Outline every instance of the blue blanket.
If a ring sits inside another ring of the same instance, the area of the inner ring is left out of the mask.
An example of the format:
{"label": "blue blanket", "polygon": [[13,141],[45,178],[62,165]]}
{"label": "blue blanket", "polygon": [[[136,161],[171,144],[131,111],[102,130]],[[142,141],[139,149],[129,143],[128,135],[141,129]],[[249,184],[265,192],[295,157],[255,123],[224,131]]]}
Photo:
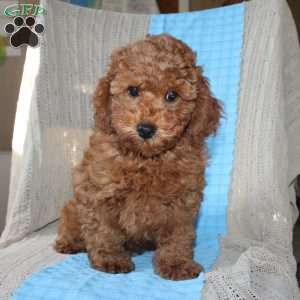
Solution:
{"label": "blue blanket", "polygon": [[[230,174],[232,169],[234,154],[235,134],[240,76],[241,56],[243,40],[244,12],[245,8],[244,4],[198,12],[152,16],[149,30],[150,34],[168,33],[186,42],[197,54],[197,63],[204,68],[205,75],[209,78],[212,90],[215,96],[223,101],[224,105],[225,117],[222,121],[217,136],[209,139],[208,144],[211,160],[206,172],[207,185],[204,192],[204,200],[198,222],[195,255],[195,259],[203,265],[206,271],[210,270],[219,254],[219,236],[226,233],[227,205],[231,179]],[[110,300],[128,299],[159,300],[167,299],[178,300],[186,299],[193,300],[199,299],[203,285],[203,273],[196,279],[176,282],[162,279],[154,273],[152,263],[153,253],[149,252],[134,258],[136,269],[132,273],[114,275],[100,272],[90,268],[86,254],[81,254],[70,256],[63,261],[34,274],[26,280],[13,296],[13,300],[72,300],[76,299],[85,300],[97,300],[101,299]]]}

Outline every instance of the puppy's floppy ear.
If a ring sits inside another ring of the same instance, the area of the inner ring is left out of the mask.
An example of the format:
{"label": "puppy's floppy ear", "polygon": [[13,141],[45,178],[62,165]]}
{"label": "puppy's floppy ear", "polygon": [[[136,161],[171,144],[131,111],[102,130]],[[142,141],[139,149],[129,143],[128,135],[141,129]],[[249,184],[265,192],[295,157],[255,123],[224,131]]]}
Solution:
{"label": "puppy's floppy ear", "polygon": [[208,80],[202,76],[202,72],[201,68],[197,68],[197,93],[196,106],[192,115],[191,120],[187,129],[187,133],[190,137],[192,144],[199,144],[207,137],[212,134],[215,134],[219,125],[220,118],[222,114],[222,108],[221,104],[217,99],[212,96],[209,86]]}
{"label": "puppy's floppy ear", "polygon": [[95,127],[106,133],[111,133],[111,125],[110,127],[111,119],[111,109],[110,86],[110,80],[108,76],[106,76],[99,80],[93,97],[93,101],[95,108],[95,113],[94,117],[95,121]]}

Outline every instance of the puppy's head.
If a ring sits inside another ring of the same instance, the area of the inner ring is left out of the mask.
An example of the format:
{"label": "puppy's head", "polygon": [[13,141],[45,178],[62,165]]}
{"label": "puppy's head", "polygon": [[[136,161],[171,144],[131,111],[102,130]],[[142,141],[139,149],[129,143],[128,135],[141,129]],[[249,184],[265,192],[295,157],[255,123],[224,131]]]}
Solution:
{"label": "puppy's head", "polygon": [[113,52],[108,72],[99,82],[94,96],[96,128],[110,134],[116,134],[122,148],[147,157],[155,156],[175,146],[179,140],[185,137],[192,143],[201,143],[207,136],[216,131],[219,121],[221,108],[217,100],[211,96],[207,80],[202,76],[202,69],[196,66],[195,56],[191,49],[184,43],[168,35],[160,35],[156,36],[148,36],[143,40]]}

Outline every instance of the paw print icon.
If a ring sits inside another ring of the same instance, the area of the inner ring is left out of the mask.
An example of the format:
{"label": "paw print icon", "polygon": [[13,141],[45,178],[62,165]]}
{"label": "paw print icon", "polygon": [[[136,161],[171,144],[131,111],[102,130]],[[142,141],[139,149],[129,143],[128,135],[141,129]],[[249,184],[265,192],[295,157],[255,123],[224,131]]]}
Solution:
{"label": "paw print icon", "polygon": [[18,16],[14,18],[13,23],[9,23],[4,27],[6,33],[10,34],[10,42],[13,47],[18,47],[25,44],[33,47],[37,46],[39,41],[39,35],[44,32],[44,26],[38,22],[36,25],[36,20],[34,16],[29,16],[25,18]]}

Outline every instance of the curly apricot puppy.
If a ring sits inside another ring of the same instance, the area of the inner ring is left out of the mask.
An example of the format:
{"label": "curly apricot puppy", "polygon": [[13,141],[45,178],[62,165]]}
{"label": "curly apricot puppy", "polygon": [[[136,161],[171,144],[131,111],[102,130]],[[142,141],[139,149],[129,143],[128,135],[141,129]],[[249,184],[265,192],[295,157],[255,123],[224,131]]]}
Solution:
{"label": "curly apricot puppy", "polygon": [[204,141],[206,137],[215,132],[218,126],[221,112],[221,107],[218,101],[211,95],[207,80],[203,77],[201,68],[195,65],[195,55],[186,44],[168,35],[149,36],[129,46],[117,50],[112,54],[110,66],[105,76],[99,82],[94,95],[95,115],[95,130],[90,139],[90,146],[84,155],[83,160],[73,173],[74,198],[67,203],[62,211],[58,237],[55,247],[58,252],[73,253],[80,251],[87,251],[92,266],[99,270],[112,273],[124,273],[132,271],[135,267],[130,257],[132,253],[150,249],[156,249],[154,262],[156,271],[161,277],[174,280],[181,280],[197,277],[202,270],[201,266],[193,260],[193,248],[195,237],[195,223],[205,184],[204,172],[207,161],[207,153]]}

